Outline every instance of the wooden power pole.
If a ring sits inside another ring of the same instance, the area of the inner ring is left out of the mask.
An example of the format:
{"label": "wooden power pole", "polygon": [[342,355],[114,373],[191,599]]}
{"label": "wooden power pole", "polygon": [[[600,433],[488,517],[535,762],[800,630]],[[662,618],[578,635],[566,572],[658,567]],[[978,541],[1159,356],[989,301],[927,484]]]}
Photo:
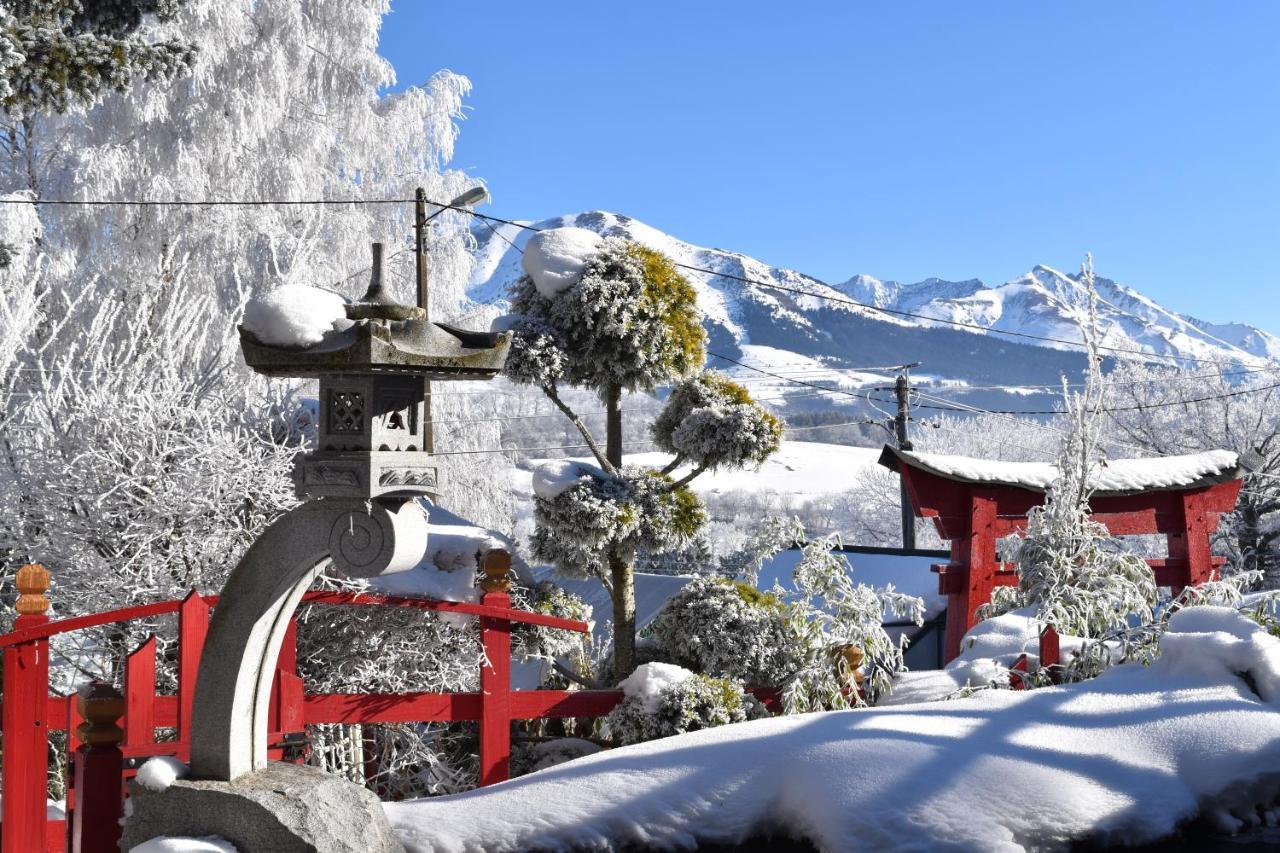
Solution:
{"label": "wooden power pole", "polygon": [[[418,187],[415,192],[414,230],[415,250],[415,276],[417,296],[417,305],[425,311],[424,322],[429,322],[429,293],[427,259],[426,226],[426,201],[424,188]],[[429,453],[434,453],[434,437],[431,382],[428,378],[424,383],[424,450]]]}
{"label": "wooden power pole", "polygon": [[[920,363],[904,365],[895,383],[895,394],[897,402],[897,412],[894,422],[898,449],[906,451],[912,450],[909,432],[909,405],[910,389],[909,370],[914,367],[918,367]],[[900,478],[900,489],[902,544],[903,549],[916,549],[915,515],[914,508],[907,489],[905,478]]]}

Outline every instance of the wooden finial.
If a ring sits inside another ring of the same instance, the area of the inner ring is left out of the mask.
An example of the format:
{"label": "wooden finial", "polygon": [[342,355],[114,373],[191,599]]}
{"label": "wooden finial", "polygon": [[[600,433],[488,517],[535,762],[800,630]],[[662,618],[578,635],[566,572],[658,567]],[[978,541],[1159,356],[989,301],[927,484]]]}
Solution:
{"label": "wooden finial", "polygon": [[20,615],[44,615],[51,605],[44,593],[49,589],[50,573],[44,566],[36,563],[22,565],[16,574],[15,584],[20,594],[14,607]]}
{"label": "wooden finial", "polygon": [[843,657],[848,670],[856,683],[861,684],[864,677],[860,669],[865,659],[865,651],[860,647],[853,644],[841,644],[832,649],[838,657]]}
{"label": "wooden finial", "polygon": [[481,585],[484,592],[509,592],[511,585],[510,579],[511,555],[504,549],[492,549],[484,553],[482,560],[484,575]]}
{"label": "wooden finial", "polygon": [[116,723],[125,714],[125,701],[122,693],[111,684],[99,681],[94,681],[82,686],[77,692],[77,707],[84,720],[77,728],[77,735],[82,742],[90,745],[105,744],[118,744],[123,741],[124,732]]}

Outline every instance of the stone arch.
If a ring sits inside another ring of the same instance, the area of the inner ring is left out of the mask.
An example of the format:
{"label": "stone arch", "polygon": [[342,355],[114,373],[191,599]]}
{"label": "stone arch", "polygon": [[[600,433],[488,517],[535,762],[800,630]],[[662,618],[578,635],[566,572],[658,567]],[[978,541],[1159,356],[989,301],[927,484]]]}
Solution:
{"label": "stone arch", "polygon": [[416,499],[398,498],[370,501],[351,499],[322,499],[303,504],[273,523],[251,546],[228,578],[211,621],[198,673],[194,700],[190,749],[192,775],[201,778],[231,780],[267,765],[267,723],[271,688],[279,653],[291,616],[328,557],[346,576],[364,578],[404,571],[418,564],[427,550],[427,519]]}

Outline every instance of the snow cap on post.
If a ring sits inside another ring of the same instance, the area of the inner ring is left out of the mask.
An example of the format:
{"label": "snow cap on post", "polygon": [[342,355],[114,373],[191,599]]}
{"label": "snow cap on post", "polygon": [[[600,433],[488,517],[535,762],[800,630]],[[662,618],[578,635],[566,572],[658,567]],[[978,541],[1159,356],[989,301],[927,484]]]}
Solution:
{"label": "snow cap on post", "polygon": [[526,244],[522,258],[522,267],[532,280],[539,294],[548,299],[552,299],[578,282],[589,258],[599,251],[602,239],[597,233],[573,226],[542,231],[533,235]]}

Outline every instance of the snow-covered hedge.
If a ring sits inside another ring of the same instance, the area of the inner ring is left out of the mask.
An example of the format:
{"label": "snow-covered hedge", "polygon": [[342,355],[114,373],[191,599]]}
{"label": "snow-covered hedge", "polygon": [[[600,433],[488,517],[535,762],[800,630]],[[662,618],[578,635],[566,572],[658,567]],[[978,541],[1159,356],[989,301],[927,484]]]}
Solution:
{"label": "snow-covered hedge", "polygon": [[732,679],[710,677],[667,663],[649,663],[639,666],[621,685],[626,698],[605,718],[605,729],[618,744],[627,745],[697,730],[769,716],[762,704]]}

